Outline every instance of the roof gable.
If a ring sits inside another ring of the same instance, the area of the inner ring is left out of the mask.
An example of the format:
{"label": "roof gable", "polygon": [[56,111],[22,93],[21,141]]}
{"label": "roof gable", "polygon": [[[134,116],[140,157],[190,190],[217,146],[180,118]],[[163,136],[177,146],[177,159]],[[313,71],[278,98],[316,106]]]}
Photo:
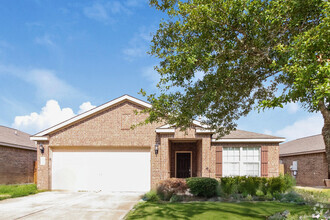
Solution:
{"label": "roof gable", "polygon": [[102,105],[96,107],[90,110],[78,115],[71,118],[58,124],[40,132],[31,137],[31,140],[37,140],[35,141],[42,140],[48,140],[48,139],[47,135],[62,128],[72,124],[85,118],[98,113],[99,112],[111,107],[117,104],[121,103],[125,101],[128,101],[146,108],[150,108],[151,104],[141,100],[128,95],[124,95],[120,97],[106,103]]}

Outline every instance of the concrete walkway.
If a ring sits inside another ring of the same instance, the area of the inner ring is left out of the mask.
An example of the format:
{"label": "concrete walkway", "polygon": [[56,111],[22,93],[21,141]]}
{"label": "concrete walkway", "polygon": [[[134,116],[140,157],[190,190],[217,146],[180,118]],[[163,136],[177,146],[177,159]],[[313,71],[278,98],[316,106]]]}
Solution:
{"label": "concrete walkway", "polygon": [[116,193],[94,192],[45,192],[34,195],[0,201],[0,219],[25,219],[23,220],[32,219],[45,219],[49,220],[54,219],[68,219],[73,220],[88,219],[122,219],[129,211],[141,198],[141,193]]}

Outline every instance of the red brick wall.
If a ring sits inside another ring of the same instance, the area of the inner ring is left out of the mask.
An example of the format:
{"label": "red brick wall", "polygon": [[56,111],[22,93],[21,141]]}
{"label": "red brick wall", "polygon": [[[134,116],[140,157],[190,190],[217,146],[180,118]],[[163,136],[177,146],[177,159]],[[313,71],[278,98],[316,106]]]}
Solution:
{"label": "red brick wall", "polygon": [[323,178],[325,180],[328,176],[326,157],[325,153],[317,153],[313,154],[309,154],[292,156],[280,157],[284,166],[285,173],[292,174],[290,168],[294,160],[298,162],[298,170],[296,180],[297,185],[302,186],[324,186]]}
{"label": "red brick wall", "polygon": [[37,159],[37,152],[35,151],[10,147],[0,146],[0,184],[11,184],[30,183],[34,183],[34,163]]}

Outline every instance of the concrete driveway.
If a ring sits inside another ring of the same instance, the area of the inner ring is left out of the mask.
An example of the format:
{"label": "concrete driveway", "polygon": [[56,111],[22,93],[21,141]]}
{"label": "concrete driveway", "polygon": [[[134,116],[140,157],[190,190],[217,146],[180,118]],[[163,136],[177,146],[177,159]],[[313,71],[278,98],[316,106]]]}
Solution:
{"label": "concrete driveway", "polygon": [[94,192],[45,192],[34,195],[0,201],[0,219],[25,219],[68,219],[72,220],[89,219],[122,219],[128,212],[141,198],[141,193],[116,193]]}

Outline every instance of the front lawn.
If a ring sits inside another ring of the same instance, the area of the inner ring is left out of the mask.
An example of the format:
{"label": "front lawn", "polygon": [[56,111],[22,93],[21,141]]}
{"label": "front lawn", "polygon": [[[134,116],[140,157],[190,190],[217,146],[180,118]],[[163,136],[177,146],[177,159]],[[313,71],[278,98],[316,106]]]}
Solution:
{"label": "front lawn", "polygon": [[311,210],[311,206],[292,204],[294,203],[266,202],[242,202],[238,203],[220,202],[202,202],[180,203],[163,203],[141,202],[127,215],[126,219],[229,219],[233,220],[248,219],[264,219],[268,216],[270,216],[278,212],[282,212],[286,210],[290,211],[291,214],[297,214],[302,215],[307,213]]}
{"label": "front lawn", "polygon": [[25,185],[0,185],[0,200],[6,199],[8,198],[12,198],[30,195],[33,194],[40,192],[37,188],[35,184],[27,184]]}

